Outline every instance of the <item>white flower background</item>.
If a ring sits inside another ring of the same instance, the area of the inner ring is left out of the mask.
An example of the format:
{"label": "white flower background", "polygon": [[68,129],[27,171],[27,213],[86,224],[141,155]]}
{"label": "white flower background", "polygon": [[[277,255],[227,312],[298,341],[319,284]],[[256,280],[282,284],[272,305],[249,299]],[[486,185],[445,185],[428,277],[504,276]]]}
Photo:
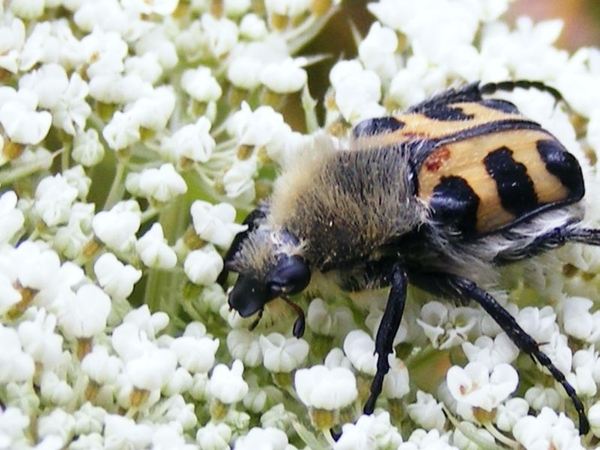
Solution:
{"label": "white flower background", "polygon": [[[4,0],[0,12],[0,449],[291,449],[295,448],[392,449],[498,448],[565,449],[592,448],[599,444],[600,315],[594,303],[600,299],[600,249],[573,245],[505,269],[496,294],[557,365],[584,401],[593,430],[579,437],[573,406],[550,376],[536,367],[478,307],[460,307],[412,292],[396,342],[396,351],[374,416],[360,416],[375,365],[373,337],[383,311],[385,292],[366,293],[367,311],[345,298],[307,298],[299,302],[307,312],[307,332],[302,340],[291,337],[292,317],[265,317],[254,331],[228,307],[226,293],[216,280],[223,267],[223,254],[242,227],[238,222],[266,195],[277,172],[322,129],[346,146],[350,130],[361,120],[400,111],[447,87],[473,81],[540,80],[560,90],[567,102],[557,102],[544,92],[518,90],[503,95],[554,134],[581,162],[587,179],[589,223],[600,227],[600,185],[595,165],[600,149],[600,50],[585,47],[571,54],[554,46],[563,24],[519,18],[512,26],[504,19],[508,0],[378,0],[367,6],[376,19],[366,35],[354,34],[358,57],[302,53],[302,48],[318,36],[340,5],[328,0]],[[329,58],[334,60],[325,98],[313,98],[307,68]],[[343,431],[334,443],[329,428]]]}

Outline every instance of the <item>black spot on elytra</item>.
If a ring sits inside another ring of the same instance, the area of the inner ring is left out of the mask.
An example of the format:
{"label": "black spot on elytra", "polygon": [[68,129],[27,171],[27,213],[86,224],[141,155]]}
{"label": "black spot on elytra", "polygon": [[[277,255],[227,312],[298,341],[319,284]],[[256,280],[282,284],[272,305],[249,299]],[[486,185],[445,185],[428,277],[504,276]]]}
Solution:
{"label": "black spot on elytra", "polygon": [[512,151],[506,147],[502,147],[489,153],[484,159],[484,164],[488,173],[496,183],[499,197],[503,208],[514,215],[518,218],[531,212],[539,206],[537,197],[533,183],[527,172],[527,168],[522,164],[514,160],[512,155]]}
{"label": "black spot on elytra", "polygon": [[570,192],[569,200],[577,201],[582,198],[585,192],[584,182],[580,166],[575,157],[571,154],[556,140],[541,140],[537,142],[537,149],[542,159],[546,165],[548,172],[557,177],[560,181]]}
{"label": "black spot on elytra", "polygon": [[448,177],[443,177],[438,185],[434,188],[432,197],[430,201],[430,206],[432,210],[434,220],[439,223],[454,229],[464,235],[473,235],[476,231],[477,215],[477,211],[479,203],[479,198],[463,177],[453,176]]}

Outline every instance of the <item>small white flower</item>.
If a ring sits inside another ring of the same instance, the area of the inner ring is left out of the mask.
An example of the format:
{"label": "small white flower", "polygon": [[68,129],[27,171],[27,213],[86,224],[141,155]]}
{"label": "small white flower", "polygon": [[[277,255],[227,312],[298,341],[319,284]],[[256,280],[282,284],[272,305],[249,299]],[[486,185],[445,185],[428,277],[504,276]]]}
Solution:
{"label": "small white flower", "polygon": [[362,41],[359,46],[359,56],[366,69],[373,70],[383,79],[391,79],[397,73],[398,63],[396,53],[398,45],[398,39],[396,33],[391,29],[382,26],[380,22],[375,22],[371,27],[368,34]]}
{"label": "small white flower", "polygon": [[150,229],[136,242],[135,247],[137,253],[144,264],[149,267],[160,269],[169,269],[174,267],[177,262],[177,256],[173,249],[168,244],[164,236],[163,230],[160,223],[154,223]]}
{"label": "small white flower", "polygon": [[600,436],[600,402],[596,402],[588,409],[587,416],[590,422],[591,431],[596,437]]}
{"label": "small white flower", "polygon": [[[152,96],[153,90],[153,86],[136,73],[123,75],[118,73],[108,72],[108,73],[97,75],[89,81],[89,95],[94,99],[101,102],[109,104],[128,104],[144,98]],[[127,122],[131,123],[130,128],[134,124],[141,125],[140,121],[153,122],[155,117],[164,118],[165,114],[171,111],[153,111],[147,112],[147,115],[140,114],[140,110],[131,107],[125,110],[126,114],[125,118],[120,118],[114,119],[111,123],[117,131],[126,128]],[[114,132],[108,132],[107,136],[111,136]],[[125,130],[120,132],[124,134]]]}
{"label": "small white flower", "polygon": [[109,296],[102,290],[96,286],[91,284],[87,284],[80,287],[76,293],[64,290],[60,298],[62,313],[59,317],[59,323],[67,335],[74,336],[78,338],[89,338],[105,330],[107,320],[111,309],[111,301]]}
{"label": "small white flower", "polygon": [[[123,61],[127,55],[128,51],[128,45],[120,34],[115,31],[104,31],[106,28],[96,27],[90,33],[83,37],[81,41],[88,65],[86,72],[90,79],[100,75],[112,73],[121,73],[124,69],[124,65]],[[98,18],[101,13],[104,6],[96,2],[96,14]],[[79,20],[76,13],[75,21]],[[113,2],[106,2],[109,5]]]}
{"label": "small white flower", "polygon": [[37,96],[34,92],[24,89],[17,92],[12,87],[2,86],[0,89],[0,123],[11,141],[22,144],[38,144],[45,138],[49,131],[52,121],[52,115],[46,111],[36,111],[38,100]]}
{"label": "small white flower", "polygon": [[396,357],[390,356],[388,358],[390,365],[390,369],[384,379],[382,393],[386,398],[393,399],[398,399],[404,397],[410,390],[408,369],[402,361]]}
{"label": "small white flower", "polygon": [[324,365],[330,369],[337,367],[344,367],[350,370],[353,368],[352,364],[348,358],[344,354],[343,350],[339,348],[333,348],[327,355],[324,361]]}
{"label": "small white flower", "polygon": [[427,430],[436,429],[440,431],[443,431],[446,420],[442,407],[443,407],[442,403],[438,402],[432,395],[419,390],[416,395],[416,403],[409,404],[407,408],[411,419],[420,426]]}
{"label": "small white flower", "polygon": [[256,388],[250,388],[249,392],[243,400],[244,407],[251,412],[258,413],[264,410],[267,397],[266,391],[262,389]]}
{"label": "small white flower", "polygon": [[296,371],[294,381],[296,391],[300,399],[307,407],[327,410],[331,411],[340,409],[351,404],[356,399],[358,394],[355,377],[351,371],[342,367],[338,367],[330,369],[322,365],[318,365],[307,369],[300,369]]}
{"label": "small white flower", "polygon": [[196,441],[200,446],[200,448],[210,450],[230,450],[230,442],[233,434],[231,428],[225,423],[214,423],[210,422],[196,432]]}
{"label": "small white flower", "polygon": [[286,450],[288,447],[288,436],[281,430],[273,428],[266,428],[266,429],[254,427],[245,435],[238,438],[235,443],[234,450],[253,450],[259,448],[266,450]]}
{"label": "small white flower", "polygon": [[213,367],[215,360],[215,355],[219,346],[219,339],[212,339],[208,337],[201,337],[183,336],[173,340],[170,345],[170,349],[174,352],[177,357],[178,363],[184,368],[193,374],[199,372],[207,372]]}
{"label": "small white flower", "polygon": [[280,403],[267,410],[261,417],[261,423],[264,428],[271,427],[282,429],[289,429],[288,427],[298,420],[297,416],[293,413],[285,410],[284,404]]}
{"label": "small white flower", "polygon": [[352,327],[353,323],[352,313],[348,307],[339,307],[330,311],[324,301],[319,298],[315,298],[310,302],[306,317],[308,327],[314,332],[326,336],[333,336],[340,335]]}
{"label": "small white flower", "polygon": [[526,416],[520,419],[513,427],[513,436],[526,448],[550,448],[558,450],[573,450],[584,449],[581,443],[581,438],[572,421],[566,417],[563,413],[558,414],[550,408],[543,408],[540,414],[536,417],[530,416]]}
{"label": "small white flower", "polygon": [[206,117],[201,116],[195,124],[188,124],[181,128],[170,137],[163,141],[161,152],[172,155],[173,160],[178,160],[182,158],[201,163],[207,162],[211,157],[216,145],[215,141],[210,134],[211,123]]}
{"label": "small white flower", "polygon": [[77,190],[77,195],[80,200],[85,200],[89,192],[92,181],[87,175],[84,170],[82,166],[77,165],[75,166],[63,171],[62,175],[67,182]]}
{"label": "small white flower", "polygon": [[34,209],[47,226],[55,226],[59,224],[67,222],[72,204],[78,196],[78,190],[69,184],[61,174],[47,177],[41,180],[36,189]]}
{"label": "small white flower", "polygon": [[115,356],[109,355],[106,347],[101,345],[94,345],[91,352],[86,355],[83,359],[81,365],[82,370],[95,382],[100,385],[107,385],[114,384],[123,367],[123,361],[119,358]]}
{"label": "small white flower", "polygon": [[487,366],[489,370],[502,363],[510,363],[516,359],[519,353],[518,349],[506,334],[502,332],[493,339],[487,336],[482,336],[478,337],[474,344],[465,341],[462,345],[462,349],[470,362],[480,362]]}
{"label": "small white flower", "polygon": [[332,69],[330,73],[330,80],[335,91],[335,102],[341,113],[344,119],[353,124],[365,119],[375,117],[379,117],[385,115],[385,109],[379,103],[381,96],[381,81],[375,72],[363,68],[359,62],[355,61],[343,61],[336,64]]}
{"label": "small white flower", "polygon": [[227,345],[229,352],[234,359],[239,359],[244,363],[245,367],[256,367],[262,363],[262,354],[261,347],[259,343],[259,338],[254,334],[246,329],[234,329],[228,333],[227,340]]}
{"label": "small white flower", "polygon": [[260,106],[255,111],[251,111],[250,107],[244,102],[240,109],[229,118],[227,122],[227,131],[236,141],[240,145],[259,147],[266,146],[273,138],[276,134],[279,127],[286,126],[282,115],[269,106]]}
{"label": "small white flower", "polygon": [[442,450],[455,450],[458,448],[448,443],[450,436],[449,434],[441,434],[437,429],[433,429],[427,432],[421,429],[417,429],[412,433],[407,441],[397,446],[398,450],[425,450],[429,449]]}
{"label": "small white flower", "polygon": [[[16,18],[9,19],[5,18],[5,22],[0,27],[0,41],[2,44],[0,54],[0,68],[4,69],[14,74],[18,71],[18,63],[21,56],[21,49],[23,46],[25,39],[25,27],[23,23],[20,19]],[[0,7],[0,14],[2,11]]]}
{"label": "small white flower", "polygon": [[128,297],[133,290],[135,283],[142,277],[142,272],[130,265],[126,265],[119,261],[113,253],[105,253],[98,258],[94,264],[94,269],[98,282],[105,292],[109,294],[112,298],[119,299],[124,299]]}
{"label": "small white flower", "polygon": [[177,51],[170,35],[168,35],[166,27],[154,27],[152,30],[142,35],[138,41],[136,42],[135,49],[137,55],[142,56],[148,53],[153,53],[157,58],[159,63],[164,70],[168,70],[174,68],[177,64],[179,60]]}
{"label": "small white flower", "polygon": [[20,210],[16,208],[18,199],[14,191],[6,191],[0,198],[0,245],[9,242],[21,229],[24,223],[24,215]]}
{"label": "small white flower", "polygon": [[132,116],[134,122],[147,129],[159,132],[165,130],[168,122],[174,110],[176,102],[176,96],[173,88],[169,86],[160,86],[137,98],[133,104],[127,107],[126,112]]}
{"label": "small white flower", "polygon": [[507,364],[501,364],[495,367],[490,374],[488,368],[483,364],[475,362],[467,364],[464,369],[458,366],[454,366],[449,369],[447,373],[447,383],[449,390],[452,395],[459,403],[463,403],[471,407],[475,407],[490,411],[495,408],[509,396],[516,389],[518,382],[518,375],[514,368]]}
{"label": "small white flower", "polygon": [[434,301],[429,301],[421,308],[421,319],[417,319],[417,323],[422,327],[434,348],[447,349],[460,344],[467,339],[469,332],[474,328],[477,323],[477,318],[481,314],[472,308],[462,307],[450,308],[440,302]]}
{"label": "small white flower", "polygon": [[212,396],[218,399],[221,403],[228,404],[232,404],[241,401],[248,392],[249,386],[244,380],[242,376],[244,368],[243,363],[238,360],[234,360],[230,370],[225,364],[219,364],[214,368],[209,381],[209,390]]}
{"label": "small white flower", "polygon": [[266,369],[275,373],[288,373],[299,367],[304,361],[308,355],[309,347],[308,343],[304,339],[290,338],[286,339],[285,336],[278,333],[272,333],[265,337],[261,335],[259,341],[263,356],[263,363]]}
{"label": "small white flower", "polygon": [[62,129],[70,135],[74,135],[78,132],[83,131],[87,119],[91,113],[91,108],[85,99],[89,92],[88,84],[82,80],[81,76],[76,72],[72,74],[68,84],[63,92],[59,101],[52,109],[53,119],[53,124]]}
{"label": "small white flower", "polygon": [[346,336],[343,346],[344,352],[356,370],[372,376],[376,374],[376,365],[377,357],[375,354],[375,344],[373,340],[368,334],[361,330],[354,330]]}
{"label": "small white flower", "polygon": [[136,74],[151,84],[155,84],[163,73],[163,69],[159,62],[158,55],[153,52],[148,52],[139,56],[130,56],[125,61],[125,72],[128,74]]}
{"label": "small white flower", "polygon": [[[184,179],[175,170],[172,164],[168,163],[156,168],[144,169],[137,178],[137,186],[136,192],[152,200],[162,203],[166,203],[174,199],[174,198],[187,192],[187,186]],[[131,183],[128,177],[127,184]]]}
{"label": "small white flower", "polygon": [[122,201],[117,204],[109,211],[102,211],[95,215],[92,223],[93,231],[98,238],[108,246],[116,250],[122,250],[125,246],[132,245],[135,241],[135,234],[138,230],[141,223],[139,205],[134,201]]}
{"label": "small white flower", "polygon": [[37,63],[50,63],[55,62],[67,67],[77,67],[85,62],[85,56],[83,52],[83,47],[79,40],[75,38],[67,20],[60,20],[58,21],[42,21],[36,24],[34,29],[27,39],[23,47],[20,60],[19,68],[24,71],[28,71],[34,67]]}
{"label": "small white flower", "polygon": [[560,394],[553,388],[545,388],[537,386],[533,386],[526,391],[525,395],[525,399],[532,408],[537,411],[541,411],[544,407],[548,407],[557,411],[563,401]]}
{"label": "small white flower", "polygon": [[570,297],[563,302],[562,306],[562,310],[564,331],[569,335],[577,339],[585,340],[591,335],[594,328],[594,321],[590,310],[594,303],[590,299],[579,297]]}
{"label": "small white flower", "polygon": [[217,19],[210,14],[203,14],[200,20],[207,44],[207,49],[211,52],[212,56],[218,59],[222,58],[233,50],[238,41],[238,29],[236,24],[228,19],[224,18]]}
{"label": "small white flower", "polygon": [[260,84],[260,75],[264,67],[264,62],[250,56],[236,56],[228,67],[227,72],[227,78],[233,86],[250,91],[256,89]]}
{"label": "small white flower", "polygon": [[137,117],[131,113],[124,113],[118,110],[113,116],[110,122],[103,129],[102,134],[108,145],[111,149],[116,151],[124,149],[132,145],[140,140],[140,135],[139,128],[140,124]]}
{"label": "small white flower", "polygon": [[554,310],[551,306],[546,306],[540,309],[533,307],[527,307],[520,310],[516,319],[519,325],[538,342],[549,342],[554,334],[558,331],[558,327],[556,323],[556,314]]}
{"label": "small white flower", "polygon": [[376,415],[361,415],[355,424],[348,423],[343,425],[341,437],[333,446],[333,450],[369,449],[392,448],[397,448],[402,442],[402,438],[397,428],[392,425],[390,421],[390,416],[388,412],[383,412]]}
{"label": "small white flower", "polygon": [[23,352],[18,334],[13,328],[8,328],[0,325],[0,342],[2,342],[2,352],[0,352],[0,383],[5,384],[11,382],[21,382],[30,380],[34,373],[35,365],[33,358],[29,355]]}
{"label": "small white flower", "polygon": [[18,327],[18,332],[24,351],[28,354],[33,357],[36,363],[40,364],[45,368],[53,368],[60,363],[63,352],[63,336],[55,332],[57,322],[57,318],[52,314],[47,313],[45,309],[40,308],[33,319],[21,322]]}
{"label": "small white flower", "polygon": [[136,388],[151,391],[160,389],[167,384],[172,377],[175,371],[177,363],[177,359],[175,353],[167,349],[155,349],[127,361],[125,367],[125,372],[131,382]]}
{"label": "small white flower", "polygon": [[69,217],[69,223],[65,226],[59,227],[56,233],[54,241],[54,248],[66,257],[70,259],[74,259],[80,256],[85,246],[92,238],[92,222],[94,215],[94,205],[89,203],[75,202],[71,210]]}
{"label": "small white flower", "polygon": [[193,450],[195,446],[188,444],[178,417],[176,420],[168,424],[163,424],[156,426],[152,438],[152,444],[150,448],[158,449],[169,448],[175,450]]}
{"label": "small white flower", "polygon": [[71,155],[75,161],[87,167],[93,166],[99,163],[104,158],[104,148],[99,139],[98,133],[94,128],[90,128],[82,132],[77,132],[74,137],[73,148]]}
{"label": "small white flower", "polygon": [[148,305],[145,304],[140,307],[132,310],[124,317],[123,322],[124,323],[134,324],[138,329],[144,332],[146,336],[152,339],[155,339],[159,332],[166,328],[169,323],[169,317],[165,312],[159,311],[151,314]]}
{"label": "small white flower", "polygon": [[245,225],[241,225],[234,223],[236,212],[235,208],[229,203],[221,203],[216,205],[200,200],[196,200],[191,207],[191,212],[194,229],[198,236],[202,239],[219,247],[228,248],[236,235],[247,228]]}
{"label": "small white flower", "polygon": [[61,65],[54,63],[43,65],[38,69],[25,74],[19,81],[19,85],[20,89],[26,89],[33,92],[37,95],[39,107],[46,109],[52,109],[58,104],[67,88],[69,81],[65,70]]}
{"label": "small white flower", "polygon": [[209,102],[218,100],[222,94],[222,89],[215,77],[213,77],[209,68],[205,67],[200,67],[196,69],[189,69],[184,72],[181,79],[181,86],[185,92],[189,94],[194,100],[201,102]]}
{"label": "small white flower", "polygon": [[56,373],[50,371],[46,371],[42,374],[40,388],[41,398],[48,402],[57,405],[64,405],[73,400],[74,390],[65,380],[60,379]]}
{"label": "small white flower", "polygon": [[239,30],[240,36],[249,40],[259,40],[267,36],[268,32],[265,21],[260,17],[253,13],[249,13],[244,15],[241,21],[239,26]]}
{"label": "small white flower", "polygon": [[519,398],[511,398],[503,404],[498,405],[497,409],[498,411],[495,421],[499,429],[507,433],[511,431],[516,423],[519,420],[527,415],[529,411],[529,405],[526,400]]}
{"label": "small white flower", "polygon": [[224,267],[223,259],[212,246],[207,246],[202,249],[192,251],[187,256],[184,262],[184,271],[190,281],[196,284],[203,285],[208,285],[214,283]]}
{"label": "small white flower", "polygon": [[291,58],[289,58],[279,63],[272,63],[265,66],[260,75],[260,82],[273,92],[281,94],[287,94],[300,91],[307,84],[307,74],[305,70],[299,66],[299,64]]}
{"label": "small white flower", "polygon": [[104,419],[104,441],[112,444],[116,448],[146,448],[150,447],[152,434],[152,426],[148,424],[137,424],[133,419],[115,414],[107,414]]}
{"label": "small white flower", "polygon": [[72,414],[69,413],[62,408],[55,408],[47,415],[40,416],[37,427],[38,433],[40,438],[45,438],[49,440],[57,440],[53,445],[49,444],[49,448],[59,448],[64,447],[64,443],[70,439],[73,434],[75,424],[75,420]]}
{"label": "small white flower", "polygon": [[147,334],[134,323],[128,322],[124,322],[113,330],[111,337],[111,343],[116,353],[125,361],[133,359],[146,353],[150,353],[157,348],[149,339]]}
{"label": "small white flower", "polygon": [[253,159],[249,159],[245,161],[237,161],[224,175],[222,180],[225,188],[226,193],[229,198],[235,199],[239,198],[250,203],[254,198],[254,184],[253,179],[258,169],[256,161]]}
{"label": "small white flower", "polygon": [[18,442],[25,442],[25,437],[24,433],[30,422],[29,417],[21,411],[18,407],[9,406],[0,412],[0,439],[6,447],[4,448],[9,448]]}

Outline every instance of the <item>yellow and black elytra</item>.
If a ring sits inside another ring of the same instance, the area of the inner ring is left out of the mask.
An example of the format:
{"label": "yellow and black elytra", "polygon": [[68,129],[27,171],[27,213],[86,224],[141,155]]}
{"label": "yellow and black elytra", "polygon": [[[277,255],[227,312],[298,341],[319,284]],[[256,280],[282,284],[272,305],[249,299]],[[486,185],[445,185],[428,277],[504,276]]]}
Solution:
{"label": "yellow and black elytra", "polygon": [[347,292],[390,287],[387,304],[375,340],[377,368],[364,409],[365,414],[372,414],[389,366],[387,355],[393,352],[393,341],[403,314],[408,283],[434,294],[464,303],[475,301],[498,323],[519,349],[547,368],[571,398],[579,417],[579,430],[583,435],[590,429],[583,405],[575,391],[537,343],[495,299],[479,286],[495,283],[497,267],[572,242],[600,245],[600,230],[582,227],[584,184],[579,163],[555,137],[537,123],[523,116],[511,102],[487,97],[502,89],[531,88],[546,91],[560,101],[560,92],[534,80],[486,84],[474,83],[459,89],[449,89],[395,116],[367,120],[355,126],[353,143],[348,150],[335,149],[327,139],[320,139],[312,153],[299,155],[299,160],[278,178],[271,198],[246,217],[247,230],[237,235],[225,258],[226,266],[218,281],[224,283],[230,270],[239,274],[229,297],[229,305],[245,318],[257,314],[257,323],[265,308],[274,308],[280,298],[297,314],[293,335],[300,337],[304,331],[304,313],[289,297],[325,280]]}

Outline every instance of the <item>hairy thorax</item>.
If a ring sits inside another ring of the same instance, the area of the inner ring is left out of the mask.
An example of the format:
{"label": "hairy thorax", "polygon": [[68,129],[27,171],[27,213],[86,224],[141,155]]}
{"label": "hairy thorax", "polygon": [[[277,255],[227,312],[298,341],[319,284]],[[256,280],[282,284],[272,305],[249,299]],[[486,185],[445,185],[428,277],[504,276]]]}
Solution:
{"label": "hairy thorax", "polygon": [[355,261],[376,258],[378,251],[392,239],[413,230],[427,219],[426,207],[416,198],[413,176],[401,149],[393,147],[380,147],[360,152],[335,150],[331,148],[315,149],[316,155],[305,158],[278,180],[272,200],[273,226],[285,229],[302,241],[304,248],[303,254],[313,266],[322,270],[328,270],[351,264]]}

